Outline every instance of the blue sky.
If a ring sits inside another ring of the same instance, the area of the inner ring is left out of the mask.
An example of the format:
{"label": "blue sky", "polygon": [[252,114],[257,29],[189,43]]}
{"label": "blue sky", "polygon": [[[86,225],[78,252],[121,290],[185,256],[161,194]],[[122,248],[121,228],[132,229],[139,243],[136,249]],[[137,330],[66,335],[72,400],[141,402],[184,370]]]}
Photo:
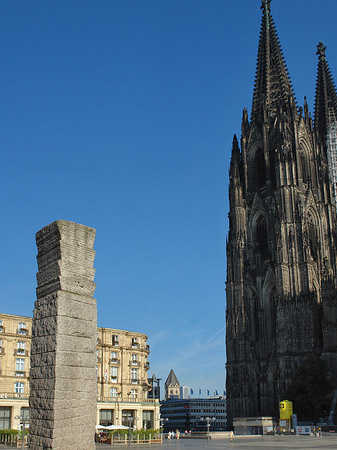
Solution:
{"label": "blue sky", "polygon": [[[153,372],[164,381],[172,367],[180,382],[198,390],[223,391],[225,355],[224,345],[225,285],[226,268],[225,241],[228,228],[228,169],[233,133],[240,133],[242,108],[251,106],[261,14],[259,0],[226,1],[222,0],[114,0],[4,1],[0,2],[0,118],[2,227],[1,232],[1,312],[32,316],[36,284],[36,257],[35,232],[56,219],[72,220],[96,228],[96,292],[99,326],[145,332],[151,347],[149,375]],[[306,94],[312,114],[317,63],[316,46],[320,39],[327,45],[327,56],[333,75],[337,78],[336,0],[272,0],[272,11],[299,105]]]}

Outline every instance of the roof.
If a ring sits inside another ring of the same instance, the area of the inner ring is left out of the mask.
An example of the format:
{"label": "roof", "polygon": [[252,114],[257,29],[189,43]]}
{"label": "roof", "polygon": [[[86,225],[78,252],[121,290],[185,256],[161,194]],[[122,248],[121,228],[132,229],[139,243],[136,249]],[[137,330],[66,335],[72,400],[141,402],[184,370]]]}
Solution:
{"label": "roof", "polygon": [[165,383],[165,386],[180,386],[180,384],[173,370],[172,368],[169,374]]}

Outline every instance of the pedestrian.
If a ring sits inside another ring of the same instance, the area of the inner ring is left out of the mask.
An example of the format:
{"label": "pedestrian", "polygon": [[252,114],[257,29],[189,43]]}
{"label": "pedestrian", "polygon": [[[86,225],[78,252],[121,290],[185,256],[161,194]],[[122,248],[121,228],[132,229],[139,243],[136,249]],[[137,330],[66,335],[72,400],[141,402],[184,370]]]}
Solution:
{"label": "pedestrian", "polygon": [[233,438],[234,434],[233,431],[230,431],[229,435],[230,439],[230,442],[233,442]]}

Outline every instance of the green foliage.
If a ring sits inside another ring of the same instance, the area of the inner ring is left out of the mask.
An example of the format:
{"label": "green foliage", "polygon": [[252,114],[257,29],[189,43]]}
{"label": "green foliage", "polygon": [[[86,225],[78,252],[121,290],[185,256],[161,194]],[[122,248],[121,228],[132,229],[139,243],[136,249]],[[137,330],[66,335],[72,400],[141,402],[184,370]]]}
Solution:
{"label": "green foliage", "polygon": [[3,435],[18,435],[19,433],[19,431],[18,430],[10,429],[0,429],[0,434]]}
{"label": "green foliage", "polygon": [[299,420],[309,420],[314,422],[318,422],[319,418],[327,415],[330,407],[332,395],[332,385],[327,379],[327,370],[324,361],[316,357],[312,356],[305,359],[298,369],[293,380],[284,394],[284,398],[293,402],[293,410],[298,416]]}

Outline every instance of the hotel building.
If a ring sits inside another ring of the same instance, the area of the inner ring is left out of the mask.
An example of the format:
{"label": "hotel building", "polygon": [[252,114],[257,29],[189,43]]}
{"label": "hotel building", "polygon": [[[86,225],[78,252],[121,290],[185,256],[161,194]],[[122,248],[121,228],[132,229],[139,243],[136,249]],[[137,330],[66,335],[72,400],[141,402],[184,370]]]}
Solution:
{"label": "hotel building", "polygon": [[[138,428],[159,428],[159,415],[160,411],[159,400],[148,398],[148,391],[151,387],[149,383],[147,374],[149,367],[148,356],[150,351],[146,334],[98,327],[97,332],[97,424],[104,425],[130,425],[130,416],[133,424]],[[29,411],[29,379],[32,318],[16,315],[0,314],[0,429],[17,429],[23,416],[28,423]]]}

